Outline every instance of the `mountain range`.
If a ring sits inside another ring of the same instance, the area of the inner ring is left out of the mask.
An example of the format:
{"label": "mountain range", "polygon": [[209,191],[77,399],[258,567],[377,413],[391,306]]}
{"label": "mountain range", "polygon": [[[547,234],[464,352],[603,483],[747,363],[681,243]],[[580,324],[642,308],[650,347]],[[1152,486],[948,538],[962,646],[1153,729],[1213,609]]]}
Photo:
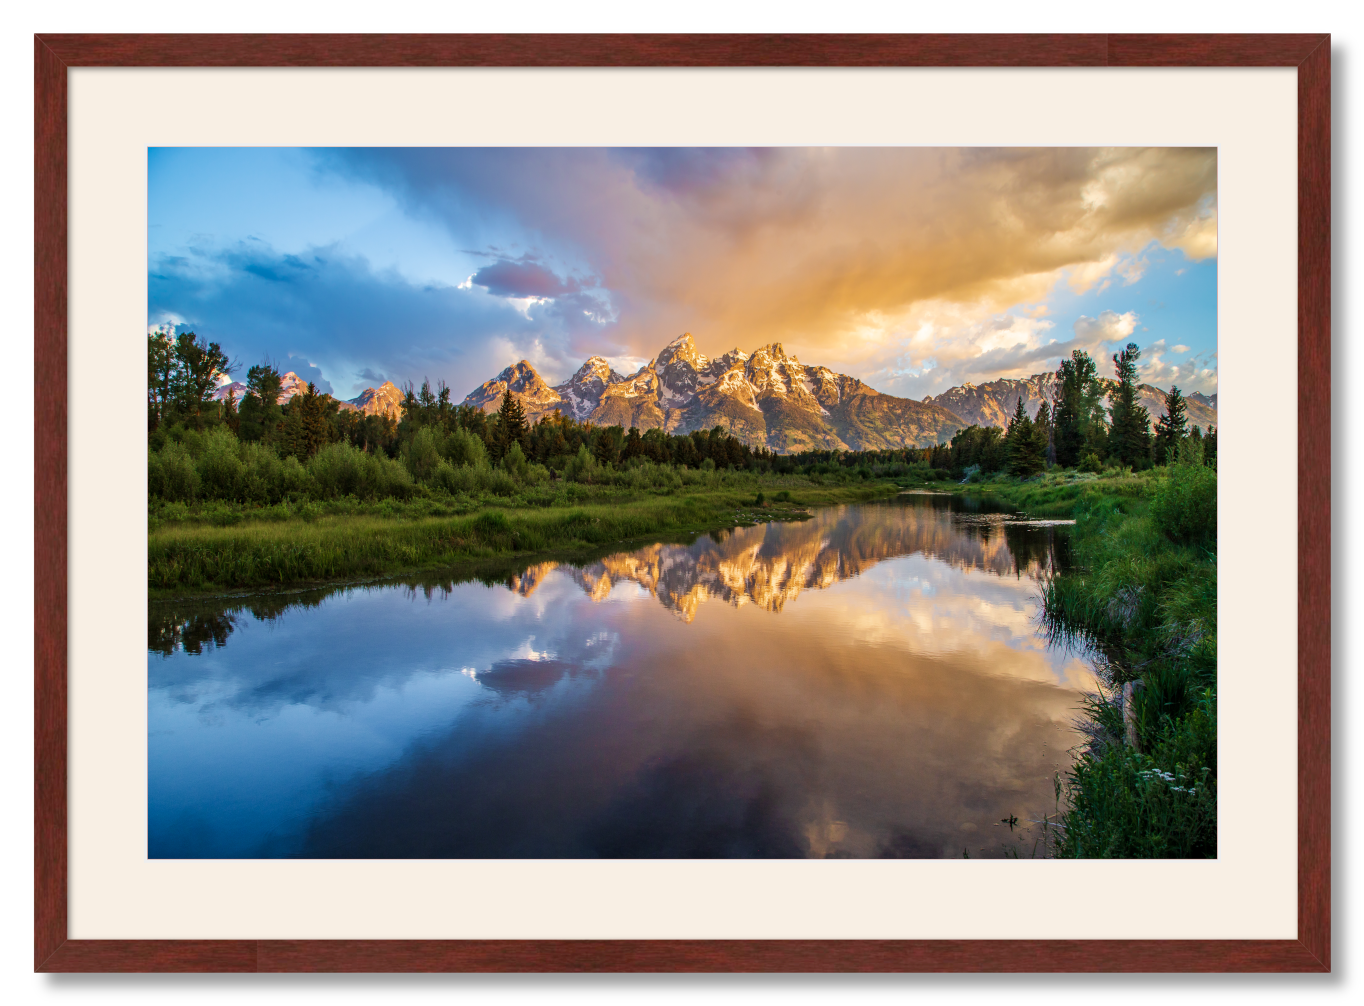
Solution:
{"label": "mountain range", "polygon": [[[1043,400],[1054,401],[1056,389],[1055,372],[1049,372],[1022,379],[1002,378],[980,385],[966,383],[925,399],[950,410],[971,425],[1007,427],[1021,397],[1029,417],[1034,419]],[[1217,395],[1205,396],[1199,392],[1185,396],[1187,412],[1186,421],[1192,426],[1198,426],[1203,433],[1217,424]],[[1165,414],[1165,391],[1149,384],[1142,384],[1137,386],[1138,404],[1147,409],[1153,422]],[[1117,381],[1105,378],[1101,380],[1107,390],[1115,389]]]}
{"label": "mountain range", "polygon": [[[527,360],[511,366],[467,395],[464,404],[496,412],[508,390],[519,399],[530,422],[554,412],[599,425],[662,429],[671,434],[722,426],[745,443],[785,454],[812,449],[868,450],[934,446],[970,424],[1006,426],[1021,397],[1030,416],[1054,392],[1055,374],[1039,374],[1026,379],[1003,378],[979,386],[968,383],[920,401],[883,394],[853,377],[801,363],[775,342],[746,353],[736,348],[712,360],[699,353],[690,334],[683,334],[632,376],[619,375],[602,356],[590,357],[570,379],[551,388]],[[1216,396],[1188,395],[1188,421],[1205,429],[1216,424]],[[1150,385],[1139,386],[1140,399],[1154,420],[1164,414],[1164,392]]]}
{"label": "mountain range", "polygon": [[[386,381],[377,388],[369,387],[353,400],[338,400],[338,406],[343,410],[358,411],[366,415],[387,415],[396,420],[401,418],[404,393],[390,381]],[[281,375],[281,388],[278,404],[282,405],[296,395],[305,391],[308,383],[300,378],[295,372],[290,371]],[[249,389],[243,382],[234,382],[219,387],[211,396],[213,400],[224,400],[232,391],[239,405]]]}

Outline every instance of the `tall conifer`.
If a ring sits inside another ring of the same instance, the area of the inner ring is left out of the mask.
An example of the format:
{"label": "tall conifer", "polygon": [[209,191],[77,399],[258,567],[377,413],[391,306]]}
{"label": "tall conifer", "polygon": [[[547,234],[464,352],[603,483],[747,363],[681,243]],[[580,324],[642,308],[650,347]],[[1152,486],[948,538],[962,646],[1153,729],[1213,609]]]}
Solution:
{"label": "tall conifer", "polygon": [[1136,363],[1142,353],[1136,343],[1128,343],[1122,352],[1113,355],[1118,385],[1110,392],[1111,412],[1111,424],[1109,432],[1109,447],[1111,455],[1135,470],[1149,467],[1151,451],[1150,418],[1147,410],[1137,402],[1136,389],[1137,368]]}
{"label": "tall conifer", "polygon": [[1154,447],[1155,460],[1157,464],[1173,464],[1179,443],[1186,435],[1186,416],[1187,408],[1183,397],[1176,386],[1172,386],[1165,398],[1165,413],[1156,424]]}

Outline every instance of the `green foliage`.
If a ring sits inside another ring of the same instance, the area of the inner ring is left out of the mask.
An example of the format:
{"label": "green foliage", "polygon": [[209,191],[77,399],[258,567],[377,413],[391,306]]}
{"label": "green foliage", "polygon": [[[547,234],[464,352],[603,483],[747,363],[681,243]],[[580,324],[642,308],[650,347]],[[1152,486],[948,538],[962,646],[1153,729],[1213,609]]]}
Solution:
{"label": "green foliage", "polygon": [[163,446],[160,452],[149,452],[148,473],[148,483],[149,493],[170,501],[191,502],[197,498],[199,490],[199,476],[193,459],[186,448],[179,442],[170,441]]}
{"label": "green foliage", "polygon": [[527,438],[528,426],[523,406],[509,389],[504,395],[498,413],[496,447],[495,456],[500,459],[510,449],[512,444],[522,444]]}
{"label": "green foliage", "polygon": [[1110,455],[1124,465],[1138,470],[1151,466],[1151,444],[1150,419],[1148,411],[1137,403],[1136,385],[1138,360],[1142,352],[1135,343],[1128,343],[1124,350],[1113,356],[1118,384],[1110,394],[1111,418],[1108,441]]}
{"label": "green foliage", "polygon": [[1217,856],[1217,767],[1216,692],[1206,688],[1197,695],[1187,716],[1165,719],[1158,739],[1148,755],[1118,743],[1081,755],[1070,775],[1069,802],[1057,854],[1065,858],[1208,858]]}
{"label": "green foliage", "polygon": [[1090,451],[1085,454],[1078,467],[1078,471],[1097,474],[1103,472],[1105,467],[1102,459],[1097,453]]}
{"label": "green foliage", "polygon": [[362,499],[404,498],[413,493],[414,481],[407,467],[398,461],[363,451],[347,443],[334,443],[323,448],[308,462],[307,472],[317,495],[325,499],[352,496]]}
{"label": "green foliage", "polygon": [[1010,422],[1004,441],[1009,473],[1021,478],[1031,478],[1045,469],[1045,440],[1040,441],[1033,423],[1026,412],[1022,396],[1020,396],[1016,410]]}
{"label": "green foliage", "polygon": [[1176,457],[1180,444],[1184,442],[1187,434],[1186,423],[1187,408],[1183,396],[1175,385],[1165,395],[1166,410],[1157,423],[1154,441],[1154,457],[1157,464],[1169,464]]}
{"label": "green foliage", "polygon": [[1104,391],[1093,360],[1084,350],[1074,350],[1070,360],[1063,360],[1057,372],[1058,399],[1053,420],[1056,463],[1066,467],[1076,466],[1087,452],[1105,453],[1107,434],[1103,403]]}
{"label": "green foliage", "polygon": [[564,469],[564,477],[571,481],[583,483],[590,483],[594,481],[594,476],[600,477],[600,468],[584,443],[579,449],[576,455],[569,460]]}
{"label": "green foliage", "polygon": [[179,420],[200,429],[220,419],[220,405],[210,400],[220,376],[229,374],[233,367],[218,343],[200,341],[194,332],[184,332],[174,335],[168,329],[148,333],[148,430]]}
{"label": "green foliage", "polygon": [[415,480],[426,481],[435,471],[442,459],[439,447],[437,443],[435,430],[431,427],[421,427],[412,440],[403,445],[401,453],[402,461]]}
{"label": "green foliage", "polygon": [[1172,468],[1170,476],[1119,475],[1012,491],[1014,501],[1035,514],[1068,501],[1076,523],[1071,536],[1072,568],[1045,583],[1043,613],[1047,626],[1056,636],[1081,638],[1102,655],[1101,675],[1114,694],[1126,681],[1138,683],[1133,699],[1138,745],[1126,746],[1123,710],[1113,697],[1101,693],[1087,709],[1092,740],[1066,780],[1063,840],[1060,856],[1216,856],[1216,772],[1217,560],[1198,535],[1168,534],[1168,520],[1185,520],[1193,510],[1181,502],[1210,487],[1215,512],[1215,472],[1193,465]]}
{"label": "green foliage", "polygon": [[1172,541],[1185,544],[1199,544],[1215,547],[1217,524],[1217,478],[1215,470],[1199,464],[1176,464],[1170,468],[1169,477],[1159,480],[1150,505],[1151,516],[1158,528]]}
{"label": "green foliage", "polygon": [[519,442],[513,441],[502,461],[502,466],[505,471],[516,479],[525,479],[529,468],[529,464]]}
{"label": "green foliage", "polygon": [[457,428],[445,438],[442,452],[451,466],[463,466],[486,467],[488,463],[487,451],[482,439],[471,431],[463,428]]}

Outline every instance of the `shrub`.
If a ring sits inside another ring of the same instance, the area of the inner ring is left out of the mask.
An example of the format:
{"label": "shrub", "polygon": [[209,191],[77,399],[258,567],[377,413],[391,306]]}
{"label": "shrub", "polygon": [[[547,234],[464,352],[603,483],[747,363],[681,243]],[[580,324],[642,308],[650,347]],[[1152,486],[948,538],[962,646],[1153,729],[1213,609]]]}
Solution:
{"label": "shrub", "polygon": [[308,463],[307,468],[317,485],[318,492],[325,497],[333,498],[351,495],[363,498],[374,497],[380,479],[377,470],[377,459],[347,443],[333,443],[322,448]]}
{"label": "shrub", "polygon": [[452,467],[468,466],[485,467],[488,463],[486,447],[481,439],[470,431],[462,429],[457,429],[446,437],[442,447],[442,452]]}
{"label": "shrub", "polygon": [[567,480],[582,483],[597,481],[600,474],[599,468],[590,451],[583,444],[575,456],[570,458],[564,469],[564,475]]}
{"label": "shrub", "polygon": [[510,496],[515,494],[518,487],[516,482],[510,474],[501,469],[492,469],[487,476],[487,489],[499,496]]}
{"label": "shrub", "polygon": [[939,468],[937,469],[932,469],[929,473],[933,479],[941,481],[949,481],[952,476],[951,470]]}
{"label": "shrub", "polygon": [[519,442],[513,442],[502,462],[503,468],[510,474],[519,479],[525,477],[529,464]]}
{"label": "shrub", "polygon": [[789,502],[791,498],[791,493],[787,490],[781,490],[775,494],[774,499],[777,502]]}
{"label": "shrub", "polygon": [[155,463],[149,462],[149,491],[157,491],[165,500],[191,502],[198,496],[200,477],[192,457],[183,445],[174,440],[168,440],[160,452],[155,457]]}
{"label": "shrub", "polygon": [[1150,505],[1150,514],[1157,527],[1171,540],[1183,544],[1214,544],[1216,537],[1217,507],[1217,479],[1215,470],[1201,465],[1189,465],[1177,464],[1171,468],[1169,477],[1159,481]]}
{"label": "shrub", "polygon": [[1096,452],[1091,451],[1087,453],[1082,457],[1078,467],[1078,471],[1099,474],[1103,472],[1105,467],[1103,461]]}
{"label": "shrub", "polygon": [[442,460],[435,434],[431,427],[422,427],[410,442],[404,445],[402,452],[403,461],[413,478],[419,481],[426,481],[436,469]]}

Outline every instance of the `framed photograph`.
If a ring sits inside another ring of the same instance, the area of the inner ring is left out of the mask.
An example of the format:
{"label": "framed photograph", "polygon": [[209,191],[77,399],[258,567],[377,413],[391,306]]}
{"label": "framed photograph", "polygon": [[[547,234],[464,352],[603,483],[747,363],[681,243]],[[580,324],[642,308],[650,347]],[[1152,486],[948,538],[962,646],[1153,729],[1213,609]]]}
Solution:
{"label": "framed photograph", "polygon": [[[35,37],[36,594],[35,969],[42,971],[1330,971],[1330,36],[85,36]],[[1076,910],[1101,889],[1112,913]]]}

